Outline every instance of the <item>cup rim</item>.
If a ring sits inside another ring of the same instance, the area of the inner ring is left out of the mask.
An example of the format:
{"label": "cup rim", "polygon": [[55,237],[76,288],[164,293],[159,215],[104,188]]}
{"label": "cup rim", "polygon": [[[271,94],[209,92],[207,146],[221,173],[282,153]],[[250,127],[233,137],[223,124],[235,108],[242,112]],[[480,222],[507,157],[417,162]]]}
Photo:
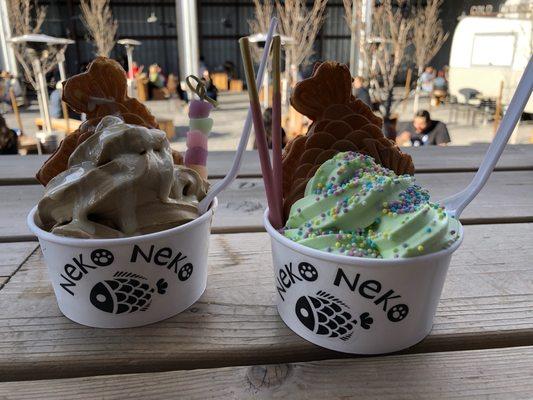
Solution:
{"label": "cup rim", "polygon": [[179,226],[164,230],[147,234],[120,238],[98,239],[93,239],[75,238],[56,235],[40,228],[35,222],[35,216],[38,205],[36,205],[32,208],[27,217],[27,224],[31,231],[40,239],[59,244],[70,246],[87,247],[102,246],[125,245],[149,240],[158,239],[162,237],[181,233],[205,222],[211,218],[215,211],[218,205],[218,200],[216,196],[211,203],[207,212],[191,221]]}
{"label": "cup rim", "polygon": [[420,262],[433,260],[450,255],[461,245],[464,237],[464,232],[463,225],[460,223],[460,235],[458,240],[454,242],[451,246],[440,251],[418,256],[406,258],[378,259],[334,254],[311,248],[293,241],[284,236],[275,229],[271,224],[269,220],[269,209],[267,208],[264,213],[263,218],[264,225],[269,235],[275,240],[294,251],[298,252],[307,256],[316,258],[331,262],[335,262],[347,265],[368,266],[390,266],[390,264],[399,265],[411,264],[414,262]]}

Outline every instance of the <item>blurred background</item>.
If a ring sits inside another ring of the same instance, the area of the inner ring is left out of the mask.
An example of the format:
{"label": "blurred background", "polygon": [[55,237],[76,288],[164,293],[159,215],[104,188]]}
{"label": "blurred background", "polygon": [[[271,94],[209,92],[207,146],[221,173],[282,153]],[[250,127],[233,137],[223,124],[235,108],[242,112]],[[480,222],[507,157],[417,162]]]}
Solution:
{"label": "blurred background", "polygon": [[[259,55],[271,15],[279,16],[283,47],[284,130],[288,139],[306,132],[309,121],[290,106],[290,91],[298,81],[311,75],[315,63],[330,59],[347,64],[354,78],[353,93],[384,119],[384,134],[402,146],[461,145],[490,142],[532,52],[533,44],[533,0],[418,0],[404,1],[380,0],[255,1],[179,0],[37,0],[0,0],[0,52],[2,132],[16,134],[16,153],[51,152],[62,136],[76,130],[83,118],[61,103],[61,81],[84,70],[96,55],[108,56],[119,61],[127,72],[129,94],[144,102],[152,112],[176,149],[184,150],[188,121],[187,104],[192,95],[184,83],[186,75],[194,74],[204,79],[209,94],[220,102],[213,114],[215,122],[209,145],[211,150],[234,150],[239,139],[248,104],[238,40],[248,35]],[[511,139],[511,143],[533,143],[532,100]],[[268,72],[260,92],[265,116],[269,117],[271,91]]]}

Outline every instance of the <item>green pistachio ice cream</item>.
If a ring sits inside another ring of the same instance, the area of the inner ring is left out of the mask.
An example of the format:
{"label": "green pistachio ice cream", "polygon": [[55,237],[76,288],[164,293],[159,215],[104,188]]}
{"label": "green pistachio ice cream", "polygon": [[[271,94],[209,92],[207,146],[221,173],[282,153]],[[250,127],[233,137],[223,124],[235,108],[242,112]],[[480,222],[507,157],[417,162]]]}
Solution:
{"label": "green pistachio ice cream", "polygon": [[430,202],[428,192],[415,184],[415,178],[409,175],[397,176],[394,172],[375,163],[372,157],[353,152],[345,152],[338,154],[320,166],[313,177],[307,184],[304,197],[293,204],[283,233],[286,237],[308,247],[338,254],[374,258],[398,258],[411,257],[435,252],[448,247],[459,238],[460,224],[456,218],[448,214],[444,208],[435,203]]}

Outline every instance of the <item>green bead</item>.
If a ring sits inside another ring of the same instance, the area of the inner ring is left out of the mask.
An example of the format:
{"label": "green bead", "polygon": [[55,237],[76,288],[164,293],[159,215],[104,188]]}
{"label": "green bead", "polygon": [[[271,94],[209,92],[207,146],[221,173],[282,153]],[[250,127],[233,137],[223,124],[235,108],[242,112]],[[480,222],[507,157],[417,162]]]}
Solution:
{"label": "green bead", "polygon": [[190,119],[190,130],[198,130],[207,135],[211,130],[213,126],[213,120],[210,118],[200,118],[198,119]]}

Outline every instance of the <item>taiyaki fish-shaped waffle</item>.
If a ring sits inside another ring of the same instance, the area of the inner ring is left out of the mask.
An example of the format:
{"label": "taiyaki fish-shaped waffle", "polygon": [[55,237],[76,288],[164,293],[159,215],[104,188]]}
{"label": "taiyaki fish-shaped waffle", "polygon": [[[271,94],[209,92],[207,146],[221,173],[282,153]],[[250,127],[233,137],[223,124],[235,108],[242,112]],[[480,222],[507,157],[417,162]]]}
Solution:
{"label": "taiyaki fish-shaped waffle", "polygon": [[[121,117],[126,123],[140,125],[150,128],[157,128],[158,126],[154,116],[148,110],[145,106],[136,99],[127,96],[127,88],[126,73],[119,63],[105,57],[97,57],[89,66],[87,71],[70,78],[64,83],[62,100],[73,110],[87,115],[87,120],[80,125],[79,129],[69,135],[63,140],[58,148],[43,165],[36,175],[39,182],[45,185],[55,176],[67,169],[68,160],[75,148],[92,134],[101,119],[107,115],[116,115]],[[182,164],[183,160],[179,152],[172,152],[175,164]]]}
{"label": "taiyaki fish-shaped waffle", "polygon": [[400,150],[393,141],[384,137],[381,127],[383,122],[363,103],[351,95],[351,77],[347,66],[333,62],[325,62],[316,67],[311,78],[304,80],[297,84],[291,97],[292,107],[314,120],[305,136],[298,136],[288,143],[283,153],[283,179],[284,213],[288,215],[291,205],[303,196],[307,183],[319,167],[323,163],[339,152],[354,151],[372,156],[376,162],[392,170],[397,174],[414,174],[414,167],[411,157]]}

